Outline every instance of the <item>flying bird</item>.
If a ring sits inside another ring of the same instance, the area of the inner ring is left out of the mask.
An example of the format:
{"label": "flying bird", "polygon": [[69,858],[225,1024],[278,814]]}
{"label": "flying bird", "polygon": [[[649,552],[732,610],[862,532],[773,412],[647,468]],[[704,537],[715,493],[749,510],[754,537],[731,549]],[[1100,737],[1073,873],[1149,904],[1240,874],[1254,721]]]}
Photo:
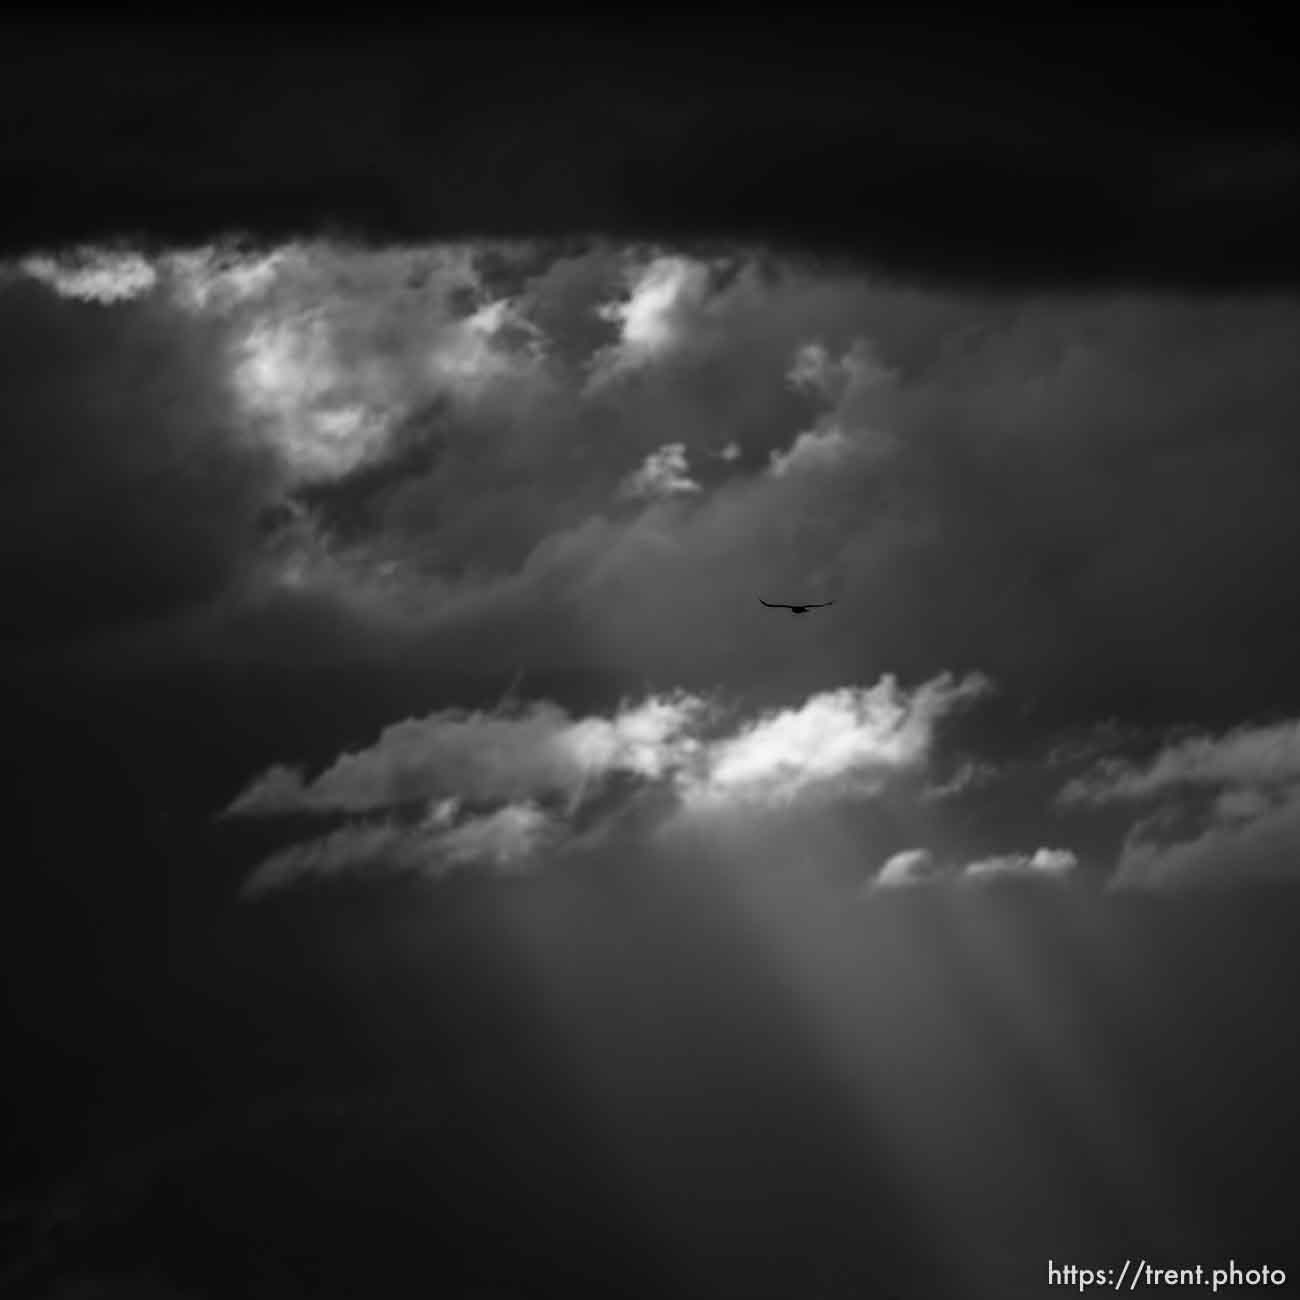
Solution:
{"label": "flying bird", "polygon": [[834,601],[801,605],[771,603],[759,598],[761,604],[769,608],[779,608],[788,609],[794,614],[802,614],[811,609],[826,607],[835,603]]}

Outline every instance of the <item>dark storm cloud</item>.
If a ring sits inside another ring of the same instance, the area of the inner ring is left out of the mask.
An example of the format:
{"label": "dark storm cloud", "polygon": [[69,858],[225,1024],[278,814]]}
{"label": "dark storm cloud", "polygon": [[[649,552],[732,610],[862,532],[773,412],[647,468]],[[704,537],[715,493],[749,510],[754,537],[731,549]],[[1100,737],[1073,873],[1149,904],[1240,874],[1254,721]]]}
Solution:
{"label": "dark storm cloud", "polygon": [[7,191],[22,198],[5,206],[0,242],[10,250],[112,236],[199,242],[232,229],[271,239],[349,229],[383,239],[604,234],[615,238],[770,242],[911,273],[998,285],[1098,282],[1229,286],[1294,281],[1298,186],[1295,113],[1285,41],[1258,20],[1216,11],[971,23],[943,10],[905,23],[809,15],[791,24],[642,16],[634,27],[555,18],[350,27],[318,18],[309,30],[260,22],[256,27],[28,26],[6,32],[0,110],[10,124],[3,155]]}

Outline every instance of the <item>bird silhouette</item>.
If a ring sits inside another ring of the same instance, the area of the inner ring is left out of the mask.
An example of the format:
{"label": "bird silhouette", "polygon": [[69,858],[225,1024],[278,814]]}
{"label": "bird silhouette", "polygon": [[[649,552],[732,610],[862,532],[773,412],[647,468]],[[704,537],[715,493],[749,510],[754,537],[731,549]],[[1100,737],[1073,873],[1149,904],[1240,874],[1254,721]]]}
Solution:
{"label": "bird silhouette", "polygon": [[761,604],[769,608],[777,608],[788,609],[794,614],[803,614],[812,609],[825,607],[836,603],[832,601],[802,605],[771,603],[759,598]]}

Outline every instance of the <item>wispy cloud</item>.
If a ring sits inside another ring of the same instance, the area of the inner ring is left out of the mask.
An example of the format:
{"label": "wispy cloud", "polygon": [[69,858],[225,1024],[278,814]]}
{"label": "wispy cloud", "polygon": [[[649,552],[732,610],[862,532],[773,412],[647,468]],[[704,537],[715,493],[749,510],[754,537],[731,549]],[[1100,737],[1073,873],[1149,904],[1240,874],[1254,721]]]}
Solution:
{"label": "wispy cloud", "polygon": [[267,858],[244,882],[241,896],[252,899],[308,878],[327,879],[353,875],[410,873],[433,878],[463,866],[485,866],[499,872],[523,871],[535,864],[542,850],[562,841],[565,827],[534,802],[510,803],[492,812],[448,824],[453,815],[447,804],[436,804],[424,820],[410,827],[391,820],[351,823],[320,837],[291,845]]}
{"label": "wispy cloud", "polygon": [[968,759],[960,764],[946,779],[929,784],[922,793],[922,798],[933,801],[949,799],[986,785],[996,779],[999,770],[992,764]]}

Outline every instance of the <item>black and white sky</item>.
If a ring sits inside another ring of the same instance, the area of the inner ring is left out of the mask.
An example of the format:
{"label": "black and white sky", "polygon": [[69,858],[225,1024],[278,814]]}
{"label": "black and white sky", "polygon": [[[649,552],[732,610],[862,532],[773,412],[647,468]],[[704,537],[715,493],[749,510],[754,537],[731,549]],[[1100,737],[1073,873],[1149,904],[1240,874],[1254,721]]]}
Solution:
{"label": "black and white sky", "polygon": [[[1261,21],[1214,10],[968,23],[954,16],[472,20],[189,25],[14,22],[0,53],[0,318],[6,466],[0,489],[7,828],[5,983],[19,1066],[6,1082],[8,1284],[26,1296],[408,1294],[411,1283],[452,1296],[1042,1295],[1047,1263],[1290,1266],[1300,1064],[1293,1038],[1300,910],[1300,632],[1292,595],[1300,545],[1300,312],[1295,238],[1300,157],[1286,43]],[[793,617],[758,601],[834,603]]]}

